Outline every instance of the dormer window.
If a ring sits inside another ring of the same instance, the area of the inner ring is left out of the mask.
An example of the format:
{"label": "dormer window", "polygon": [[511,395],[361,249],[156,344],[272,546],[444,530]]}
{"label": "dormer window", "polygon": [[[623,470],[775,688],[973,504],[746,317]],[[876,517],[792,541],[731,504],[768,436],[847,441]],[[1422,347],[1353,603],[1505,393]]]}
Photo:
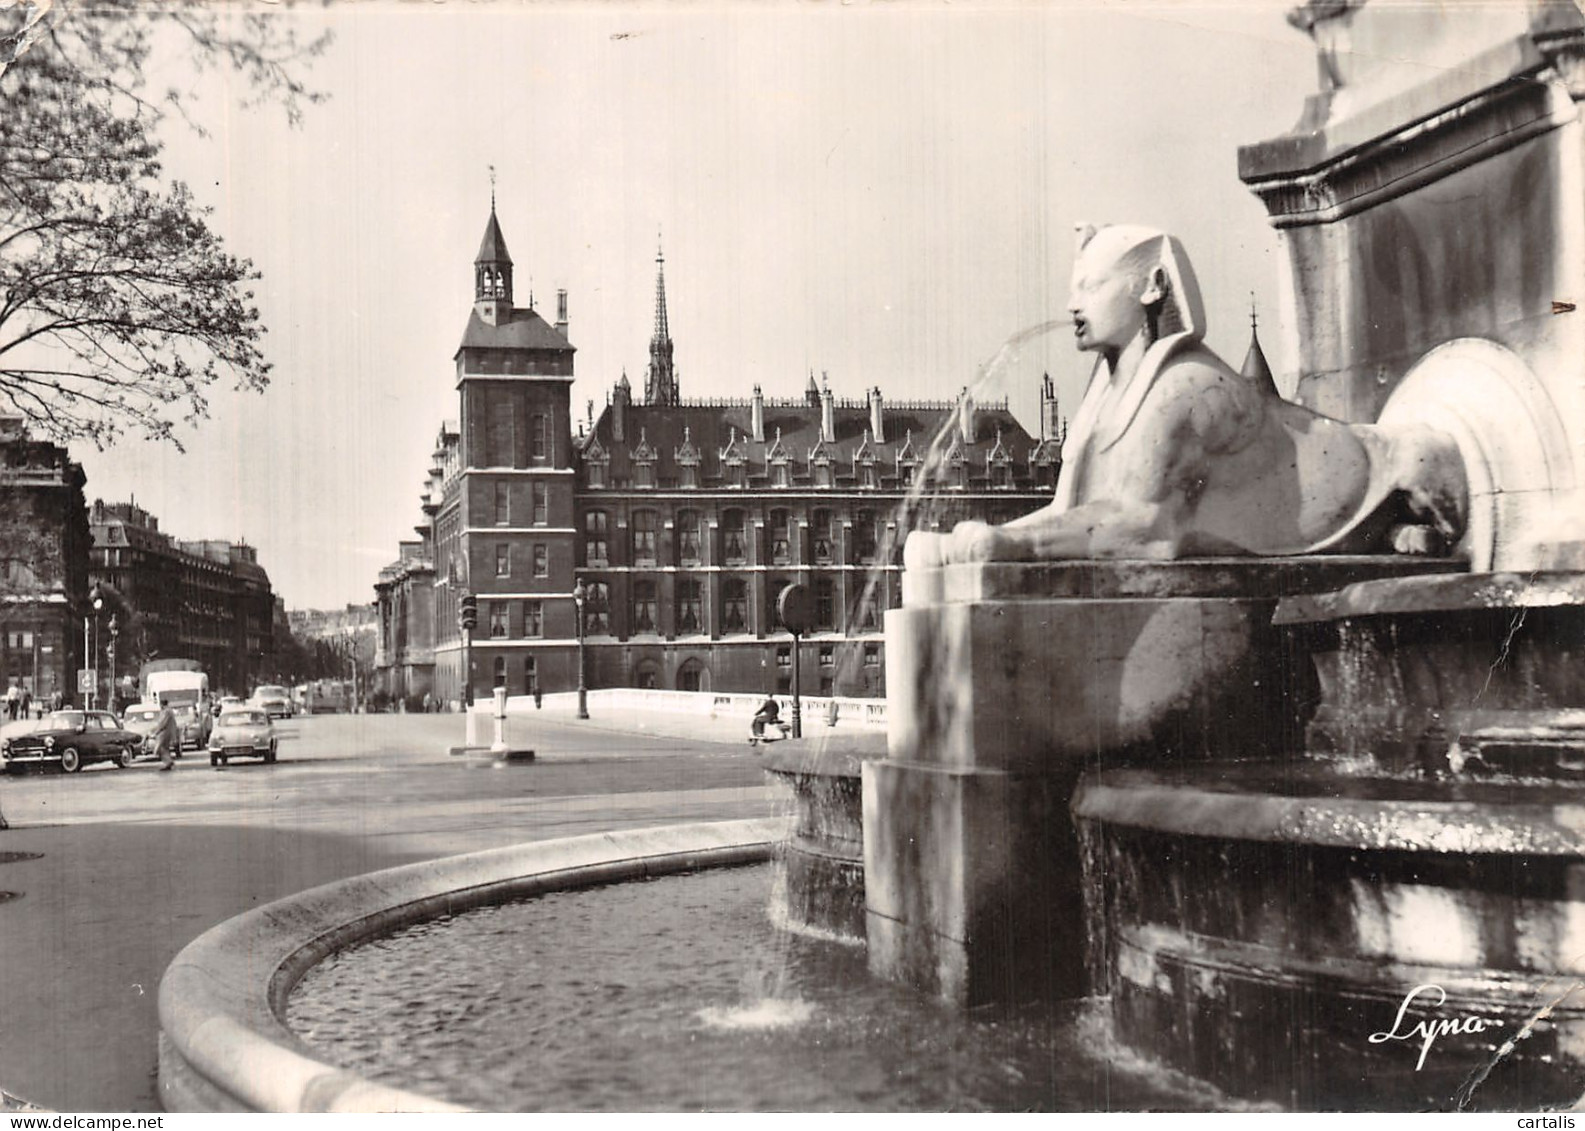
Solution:
{"label": "dormer window", "polygon": [[854,469],[857,485],[864,489],[876,489],[879,485],[879,480],[875,465],[875,448],[871,442],[870,433],[866,430],[861,443],[854,455]]}
{"label": "dormer window", "polygon": [[691,440],[691,428],[685,426],[683,445],[674,451],[674,459],[677,467],[679,487],[691,489],[699,486],[700,453]]}
{"label": "dormer window", "polygon": [[911,429],[906,435],[905,441],[897,456],[897,472],[899,480],[904,485],[911,484],[917,474],[920,464],[920,460],[912,442]]}
{"label": "dormer window", "polygon": [[655,473],[655,466],[657,455],[653,447],[648,443],[646,431],[641,430],[640,441],[631,454],[633,474],[632,482],[635,488],[646,489],[654,488],[656,484]]}
{"label": "dormer window", "polygon": [[732,428],[728,445],[717,454],[721,462],[723,483],[730,488],[744,488],[747,482],[746,461],[746,446],[739,439],[736,429]]}
{"label": "dormer window", "polygon": [[771,486],[775,488],[789,488],[792,484],[790,455],[782,441],[781,432],[778,428],[773,442],[766,454],[766,459],[769,470]]}
{"label": "dormer window", "polygon": [[1001,430],[998,426],[995,445],[987,457],[987,474],[993,489],[1009,490],[1013,487],[1011,454],[1004,444]]}
{"label": "dormer window", "polygon": [[607,486],[609,457],[597,439],[591,437],[582,454],[584,480],[587,487],[599,489]]}

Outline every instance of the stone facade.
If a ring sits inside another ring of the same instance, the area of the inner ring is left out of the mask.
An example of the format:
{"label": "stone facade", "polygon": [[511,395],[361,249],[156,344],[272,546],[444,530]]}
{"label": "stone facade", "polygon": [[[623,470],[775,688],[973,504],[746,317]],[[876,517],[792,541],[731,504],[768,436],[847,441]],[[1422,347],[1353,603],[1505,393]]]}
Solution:
{"label": "stone facade", "polygon": [[1002,403],[976,405],[967,392],[949,401],[887,401],[877,387],[850,401],[810,375],[804,395],[692,401],[681,398],[659,259],[645,403],[636,403],[624,373],[597,419],[590,413],[574,433],[569,401],[574,349],[567,338],[566,295],[559,294],[555,324],[512,302],[512,265],[493,208],[475,266],[475,304],[455,359],[460,416],[440,428],[424,493],[420,539],[380,575],[378,681],[390,692],[427,685],[443,700],[460,697],[464,646],[458,627],[459,598],[467,591],[478,595],[478,624],[469,648],[475,695],[503,682],[512,695],[571,690],[579,683],[575,586],[585,587],[586,684],[706,691],[788,692],[792,681],[793,643],[774,611],[779,589],[794,581],[810,588],[818,623],[801,648],[800,687],[810,694],[884,696],[883,613],[901,603],[901,539],[913,527],[945,529],[966,518],[1003,522],[1048,502],[1060,465],[1063,424],[1049,379],[1043,389],[1041,436],[1030,437]]}
{"label": "stone facade", "polygon": [[88,587],[89,533],[84,495],[85,474],[64,447],[29,437],[18,419],[4,418],[0,420],[0,688],[13,684],[45,702],[58,690],[69,702],[76,696],[76,671],[82,664],[82,625]]}
{"label": "stone facade", "polygon": [[120,679],[135,678],[141,662],[154,658],[190,658],[200,662],[218,692],[244,694],[275,671],[275,602],[268,574],[258,563],[255,547],[219,540],[181,541],[159,530],[158,519],[133,503],[106,503],[96,499],[89,516],[92,535],[92,580],[112,589],[122,608],[116,667]]}

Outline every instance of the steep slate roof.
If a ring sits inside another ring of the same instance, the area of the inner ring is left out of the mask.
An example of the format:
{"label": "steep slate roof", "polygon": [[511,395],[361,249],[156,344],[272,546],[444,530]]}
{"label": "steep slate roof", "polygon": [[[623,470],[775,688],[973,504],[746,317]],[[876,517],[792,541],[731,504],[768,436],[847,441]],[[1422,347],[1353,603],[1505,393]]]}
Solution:
{"label": "steep slate roof", "polygon": [[[683,446],[685,429],[701,455],[700,476],[706,482],[722,476],[721,451],[728,446],[735,428],[739,445],[746,450],[749,481],[768,475],[767,456],[779,432],[796,480],[808,480],[808,454],[820,441],[821,408],[801,402],[766,401],[763,416],[765,441],[751,441],[751,406],[746,402],[735,402],[670,406],[632,404],[625,408],[623,443],[612,439],[613,406],[607,404],[585,444],[594,439],[610,458],[610,483],[631,478],[631,455],[642,435],[660,456],[656,463],[657,482],[662,486],[677,479],[676,450]],[[881,480],[896,478],[896,460],[911,431],[913,450],[922,458],[932,437],[956,415],[955,402],[939,402],[916,408],[917,402],[905,402],[894,407],[883,405],[884,444],[869,440]],[[965,449],[972,475],[984,477],[987,456],[996,445],[999,427],[1003,446],[1017,464],[1026,464],[1036,443],[1004,406],[976,407],[974,443]],[[826,444],[838,484],[854,480],[854,456],[864,443],[870,420],[867,406],[849,401],[834,406],[835,442]]]}
{"label": "steep slate roof", "polygon": [[572,351],[574,348],[566,338],[532,309],[512,308],[509,320],[499,325],[490,325],[481,318],[476,309],[471,312],[459,349],[495,349],[510,348]]}
{"label": "steep slate roof", "polygon": [[511,260],[493,206],[475,263],[495,262],[511,264]]}

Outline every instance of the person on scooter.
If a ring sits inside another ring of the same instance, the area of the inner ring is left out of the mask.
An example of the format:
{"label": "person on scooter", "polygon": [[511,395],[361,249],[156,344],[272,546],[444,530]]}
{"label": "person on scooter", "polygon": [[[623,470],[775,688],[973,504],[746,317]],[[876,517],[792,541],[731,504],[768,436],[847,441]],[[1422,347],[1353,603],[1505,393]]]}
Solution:
{"label": "person on scooter", "polygon": [[752,722],[751,732],[754,737],[759,738],[764,736],[766,725],[779,724],[779,706],[774,696],[769,696],[756,713]]}

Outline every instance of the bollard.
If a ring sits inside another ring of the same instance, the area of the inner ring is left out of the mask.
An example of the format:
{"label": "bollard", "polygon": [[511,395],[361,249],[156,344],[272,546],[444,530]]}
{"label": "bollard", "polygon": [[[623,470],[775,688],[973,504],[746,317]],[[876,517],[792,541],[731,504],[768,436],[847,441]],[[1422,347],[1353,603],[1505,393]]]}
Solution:
{"label": "bollard", "polygon": [[507,694],[505,686],[497,686],[494,691],[495,740],[491,748],[492,753],[498,755],[505,755],[507,751],[507,745],[505,739],[505,727]]}

